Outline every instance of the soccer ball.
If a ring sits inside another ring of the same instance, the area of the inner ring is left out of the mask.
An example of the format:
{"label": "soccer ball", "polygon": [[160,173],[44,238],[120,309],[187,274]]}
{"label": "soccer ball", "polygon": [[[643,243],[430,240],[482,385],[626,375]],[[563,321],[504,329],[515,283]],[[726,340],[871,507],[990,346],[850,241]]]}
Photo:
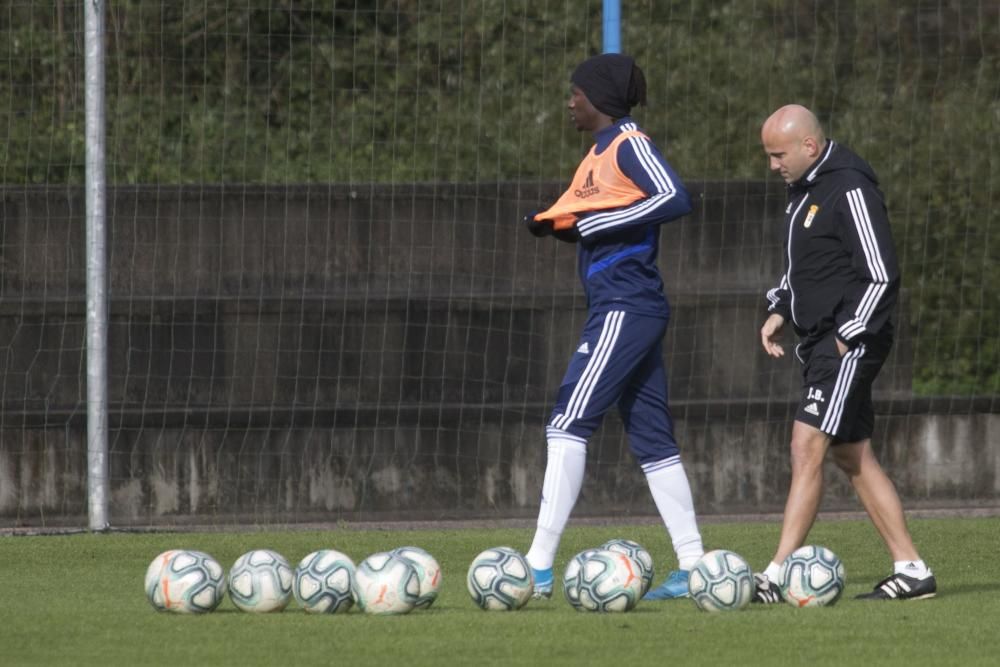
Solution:
{"label": "soccer ball", "polygon": [[152,560],[147,569],[144,580],[144,589],[151,603],[157,610],[163,610],[154,602],[153,595],[154,587],[159,583],[161,574],[166,567],[172,557],[180,551],[178,550],[169,550],[159,554]]}
{"label": "soccer ball", "polygon": [[788,603],[797,608],[833,605],[840,598],[846,583],[845,569],[839,558],[830,550],[822,546],[808,545],[795,550],[782,564],[779,575],[779,584]]}
{"label": "soccer ball", "polygon": [[221,603],[226,591],[226,582],[222,566],[212,557],[200,551],[182,550],[170,550],[157,556],[148,567],[144,582],[147,598],[156,610],[180,613],[204,613],[212,611]]}
{"label": "soccer ball", "polygon": [[691,597],[697,606],[704,611],[712,612],[740,610],[750,603],[754,594],[755,586],[752,570],[745,560],[734,552],[726,550],[713,550],[704,554],[690,570],[689,589]]}
{"label": "soccer ball", "polygon": [[287,605],[291,599],[294,574],[286,559],[275,551],[264,549],[246,552],[234,563],[229,576],[230,597],[237,608],[246,612],[258,613],[281,612]]}
{"label": "soccer ball", "polygon": [[378,552],[365,559],[358,567],[355,574],[354,597],[360,608],[369,614],[382,615],[405,614],[414,608],[420,597],[420,576],[414,564],[409,560],[388,552]]}
{"label": "soccer ball", "polygon": [[641,597],[642,581],[638,566],[630,557],[621,552],[598,550],[583,561],[578,574],[579,608],[587,611],[610,612],[626,612],[634,608]]}
{"label": "soccer ball", "polygon": [[415,606],[419,609],[429,608],[437,598],[442,580],[441,568],[435,558],[428,552],[420,548],[412,546],[406,546],[392,550],[391,554],[408,560],[415,566],[420,580],[420,594]]}
{"label": "soccer ball", "polygon": [[636,542],[626,539],[619,538],[608,541],[599,548],[622,553],[628,556],[638,565],[642,582],[642,596],[646,595],[652,584],[654,576],[654,564],[652,556],[643,546]]}
{"label": "soccer ball", "polygon": [[511,611],[519,609],[527,603],[533,592],[533,579],[530,567],[524,557],[517,551],[509,547],[495,547],[486,550],[477,555],[470,565],[467,576],[467,586],[472,599],[480,608],[490,611]]}
{"label": "soccer ball", "polygon": [[346,612],[353,606],[354,601],[352,593],[355,575],[355,565],[348,556],[338,551],[325,549],[310,553],[300,562],[295,571],[293,589],[294,596],[298,603],[308,613],[329,613]]}
{"label": "soccer ball", "polygon": [[580,605],[579,594],[579,580],[578,576],[583,563],[585,560],[598,551],[598,549],[589,549],[576,554],[568,563],[563,576],[563,584],[564,594],[568,602],[577,610],[582,610]]}

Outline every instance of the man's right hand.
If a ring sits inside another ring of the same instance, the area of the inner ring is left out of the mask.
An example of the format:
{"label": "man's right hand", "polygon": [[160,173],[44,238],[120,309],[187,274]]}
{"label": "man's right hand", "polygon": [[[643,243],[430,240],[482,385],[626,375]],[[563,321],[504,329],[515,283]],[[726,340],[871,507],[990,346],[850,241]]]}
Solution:
{"label": "man's right hand", "polygon": [[784,355],[784,349],[778,342],[782,332],[785,321],[784,317],[777,313],[773,313],[768,318],[763,325],[761,329],[761,341],[764,348],[768,355],[778,359]]}

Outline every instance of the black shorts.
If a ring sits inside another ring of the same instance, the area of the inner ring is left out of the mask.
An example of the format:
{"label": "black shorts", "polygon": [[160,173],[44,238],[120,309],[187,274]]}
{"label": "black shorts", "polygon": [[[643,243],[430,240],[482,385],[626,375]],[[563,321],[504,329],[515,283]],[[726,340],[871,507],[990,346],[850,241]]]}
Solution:
{"label": "black shorts", "polygon": [[835,335],[831,332],[812,347],[807,358],[803,359],[803,387],[795,419],[806,423],[833,437],[835,442],[855,442],[871,438],[874,426],[874,412],[872,400],[872,385],[887,357],[892,344],[892,336],[881,336],[857,345],[841,357],[837,345]]}

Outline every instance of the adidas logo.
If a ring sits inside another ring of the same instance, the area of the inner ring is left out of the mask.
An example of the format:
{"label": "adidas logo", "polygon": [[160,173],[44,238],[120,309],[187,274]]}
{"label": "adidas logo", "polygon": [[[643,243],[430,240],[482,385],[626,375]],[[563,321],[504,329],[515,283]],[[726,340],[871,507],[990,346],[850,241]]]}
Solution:
{"label": "adidas logo", "polygon": [[585,198],[599,193],[600,192],[599,188],[594,185],[593,174],[593,170],[590,170],[581,188],[574,191],[574,195],[579,198]]}
{"label": "adidas logo", "polygon": [[819,411],[817,403],[813,402],[804,408],[804,411],[815,416],[819,416]]}
{"label": "adidas logo", "polygon": [[586,340],[577,348],[577,353],[584,354],[590,354],[589,344]]}

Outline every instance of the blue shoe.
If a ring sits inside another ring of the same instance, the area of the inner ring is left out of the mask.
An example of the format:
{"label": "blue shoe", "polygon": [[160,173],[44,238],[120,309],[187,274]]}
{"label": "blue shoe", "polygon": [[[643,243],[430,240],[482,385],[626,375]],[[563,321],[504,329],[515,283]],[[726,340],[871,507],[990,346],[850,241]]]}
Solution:
{"label": "blue shoe", "polygon": [[660,600],[684,598],[689,597],[689,571],[685,570],[676,570],[671,572],[660,586],[649,591],[643,598],[643,600]]}
{"label": "blue shoe", "polygon": [[551,598],[553,587],[553,570],[550,568],[542,570],[531,569],[534,582],[533,598],[537,599],[544,598]]}

